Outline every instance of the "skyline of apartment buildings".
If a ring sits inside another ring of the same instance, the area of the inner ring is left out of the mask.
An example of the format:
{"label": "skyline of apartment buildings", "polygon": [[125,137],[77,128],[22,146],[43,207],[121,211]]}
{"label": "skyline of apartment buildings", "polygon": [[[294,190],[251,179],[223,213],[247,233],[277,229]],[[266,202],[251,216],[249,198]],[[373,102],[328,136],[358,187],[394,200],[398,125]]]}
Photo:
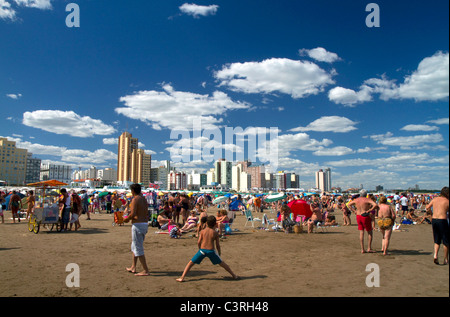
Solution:
{"label": "skyline of apartment buildings", "polygon": [[118,149],[117,172],[117,182],[150,183],[151,177],[151,155],[145,153],[144,149],[139,149],[138,145],[139,143],[137,138],[133,138],[131,133],[127,132],[123,132],[118,139]]}

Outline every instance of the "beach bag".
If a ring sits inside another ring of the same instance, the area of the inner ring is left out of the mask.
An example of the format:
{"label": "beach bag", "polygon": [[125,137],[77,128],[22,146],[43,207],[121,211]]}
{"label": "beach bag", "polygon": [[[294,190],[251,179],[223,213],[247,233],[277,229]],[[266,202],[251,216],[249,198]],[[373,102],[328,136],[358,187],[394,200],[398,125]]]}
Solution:
{"label": "beach bag", "polygon": [[303,231],[303,227],[301,223],[297,223],[293,228],[294,228],[294,232],[297,234],[302,233]]}

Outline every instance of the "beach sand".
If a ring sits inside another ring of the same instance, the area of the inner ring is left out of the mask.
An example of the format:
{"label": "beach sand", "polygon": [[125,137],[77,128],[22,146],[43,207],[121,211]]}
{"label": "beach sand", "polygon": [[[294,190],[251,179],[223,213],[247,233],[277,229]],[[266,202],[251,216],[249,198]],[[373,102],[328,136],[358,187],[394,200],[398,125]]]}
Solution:
{"label": "beach sand", "polygon": [[[233,228],[239,230],[221,241],[222,258],[241,279],[234,282],[221,266],[213,266],[207,258],[199,265],[195,265],[182,284],[176,281],[185,266],[197,250],[197,240],[189,233],[178,239],[171,239],[167,234],[155,234],[157,228],[150,227],[145,242],[145,251],[151,275],[147,277],[136,277],[124,269],[131,264],[132,255],[130,251],[131,223],[124,226],[112,226],[113,216],[106,214],[94,214],[89,222],[81,215],[82,228],[77,232],[59,233],[42,228],[38,234],[30,233],[26,222],[12,224],[9,218],[11,214],[8,210],[5,214],[5,224],[0,224],[0,295],[7,297],[25,296],[32,297],[130,297],[297,297],[449,297],[449,266],[433,264],[433,241],[431,225],[427,224],[403,226],[404,231],[393,233],[390,248],[390,256],[381,256],[381,234],[375,230],[373,246],[378,252],[374,254],[360,254],[359,237],[354,214],[351,227],[329,227],[328,232],[289,234],[252,228],[243,215],[237,215]],[[66,272],[66,266],[70,263],[78,264],[80,272],[80,287],[70,288],[66,286],[66,277],[72,272]],[[378,264],[380,276],[380,287],[367,287],[366,279],[372,271],[366,272],[366,266],[372,263]],[[342,223],[341,212],[335,211],[337,222]],[[443,250],[441,246],[440,259],[442,264]],[[274,214],[268,211],[269,218],[274,218]],[[215,209],[211,208],[209,214],[215,214]]]}

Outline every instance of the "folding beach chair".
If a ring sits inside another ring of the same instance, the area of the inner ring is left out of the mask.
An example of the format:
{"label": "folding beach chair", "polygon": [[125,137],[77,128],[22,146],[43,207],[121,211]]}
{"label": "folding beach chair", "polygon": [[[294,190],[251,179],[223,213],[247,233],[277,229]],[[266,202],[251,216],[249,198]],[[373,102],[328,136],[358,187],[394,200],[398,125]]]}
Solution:
{"label": "folding beach chair", "polygon": [[270,225],[275,225],[277,230],[279,227],[277,223],[276,221],[275,223],[275,219],[269,219],[267,215],[265,213],[263,216],[262,222],[262,226],[266,228],[267,225],[267,228],[270,228]]}
{"label": "folding beach chair", "polygon": [[257,221],[261,221],[261,219],[255,218],[254,218],[250,209],[249,209],[245,210],[245,212],[246,222],[244,227],[246,227],[249,222],[250,222],[253,228],[254,228],[254,222]]}

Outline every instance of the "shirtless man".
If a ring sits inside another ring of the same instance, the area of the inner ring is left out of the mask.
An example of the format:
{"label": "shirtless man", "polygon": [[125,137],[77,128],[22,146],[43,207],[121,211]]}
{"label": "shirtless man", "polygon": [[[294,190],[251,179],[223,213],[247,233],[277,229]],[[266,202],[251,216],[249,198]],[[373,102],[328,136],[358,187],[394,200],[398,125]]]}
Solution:
{"label": "shirtless man", "polygon": [[[128,272],[133,273],[137,276],[149,276],[149,270],[146,263],[146,259],[144,253],[144,240],[148,230],[148,205],[146,199],[141,194],[141,186],[138,184],[132,184],[130,187],[133,198],[130,204],[130,212],[127,218],[123,219],[125,223],[132,221],[132,237],[131,250],[133,254],[132,266],[126,269]],[[137,260],[138,258],[143,268],[142,272],[136,274],[136,268]]]}
{"label": "shirtless man", "polygon": [[[368,192],[365,190],[360,190],[360,197],[356,199],[349,202],[348,207],[355,211],[358,225],[358,229],[360,232],[360,237],[361,253],[376,253],[372,248],[373,231],[371,213],[378,205],[372,200],[366,197]],[[365,252],[364,245],[364,229],[368,234],[368,248]]]}
{"label": "shirtless man", "polygon": [[448,238],[449,226],[448,222],[449,202],[449,187],[443,187],[441,191],[440,196],[434,198],[426,207],[426,211],[430,212],[432,207],[432,225],[434,240],[434,263],[439,264],[438,258],[438,254],[440,247],[441,241],[444,245],[444,265],[447,265],[449,257],[448,250]]}

